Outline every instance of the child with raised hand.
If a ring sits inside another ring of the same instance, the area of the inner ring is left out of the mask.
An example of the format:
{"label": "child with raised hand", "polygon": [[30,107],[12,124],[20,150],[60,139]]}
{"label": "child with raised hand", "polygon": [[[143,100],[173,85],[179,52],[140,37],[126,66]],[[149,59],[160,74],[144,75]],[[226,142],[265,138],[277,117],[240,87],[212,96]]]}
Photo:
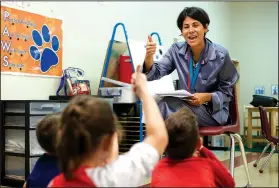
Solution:
{"label": "child with raised hand", "polygon": [[98,187],[134,187],[142,185],[147,178],[151,176],[152,171],[166,147],[168,142],[168,137],[164,122],[156,103],[152,96],[148,93],[146,76],[140,72],[140,67],[137,67],[137,71],[132,76],[131,83],[136,94],[143,101],[143,110],[146,116],[146,136],[143,142],[137,143],[125,154],[118,156],[118,149],[116,119],[110,106],[107,102],[90,96],[78,96],[73,99],[65,109],[62,115],[61,136],[58,146],[58,155],[61,165],[61,174],[54,178],[48,187],[79,187],[83,186]]}
{"label": "child with raised hand", "polygon": [[234,187],[235,183],[233,178],[225,167],[210,150],[202,146],[202,140],[200,137],[196,117],[190,109],[185,107],[170,115],[166,121],[166,126],[169,137],[169,142],[166,151],[166,157],[159,162],[152,173],[151,187],[227,187]]}
{"label": "child with raised hand", "polygon": [[56,148],[58,133],[61,117],[61,113],[57,113],[55,114],[47,115],[39,122],[36,128],[36,134],[39,145],[47,152],[43,154],[37,161],[31,173],[27,178],[25,183],[23,187],[46,187],[52,179],[60,173],[58,160],[56,154]]}

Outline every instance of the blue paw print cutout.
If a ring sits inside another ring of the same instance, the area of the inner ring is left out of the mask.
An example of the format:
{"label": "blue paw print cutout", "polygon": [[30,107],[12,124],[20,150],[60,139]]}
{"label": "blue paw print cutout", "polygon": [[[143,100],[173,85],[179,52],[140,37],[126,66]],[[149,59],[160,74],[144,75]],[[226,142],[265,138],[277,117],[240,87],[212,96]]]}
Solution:
{"label": "blue paw print cutout", "polygon": [[[43,24],[41,33],[40,33],[36,30],[32,30],[32,38],[35,44],[36,45],[31,45],[29,51],[32,58],[37,61],[40,61],[40,68],[43,73],[48,72],[52,66],[56,66],[58,64],[59,60],[58,55],[57,57],[57,52],[59,49],[59,40],[57,36],[53,35],[51,39],[51,37],[48,26]],[[42,48],[43,43],[51,43],[51,48],[46,47]]]}

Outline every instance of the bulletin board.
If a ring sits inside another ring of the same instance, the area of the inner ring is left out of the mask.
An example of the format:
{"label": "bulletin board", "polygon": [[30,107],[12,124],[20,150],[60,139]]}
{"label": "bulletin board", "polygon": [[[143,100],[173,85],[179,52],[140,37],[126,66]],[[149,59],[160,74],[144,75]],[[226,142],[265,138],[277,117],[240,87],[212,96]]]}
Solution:
{"label": "bulletin board", "polygon": [[1,6],[1,73],[17,75],[26,75],[41,76],[60,77],[62,74],[62,59],[63,49],[62,26],[62,20],[48,17],[4,6]]}

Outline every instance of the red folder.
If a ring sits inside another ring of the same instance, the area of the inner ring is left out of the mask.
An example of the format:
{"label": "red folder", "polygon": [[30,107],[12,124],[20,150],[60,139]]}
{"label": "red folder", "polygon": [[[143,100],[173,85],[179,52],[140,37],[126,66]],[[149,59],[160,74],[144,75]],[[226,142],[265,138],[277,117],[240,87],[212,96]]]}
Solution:
{"label": "red folder", "polygon": [[132,74],[133,74],[132,64],[131,63],[130,56],[120,55],[119,60],[119,81],[126,83],[130,83]]}

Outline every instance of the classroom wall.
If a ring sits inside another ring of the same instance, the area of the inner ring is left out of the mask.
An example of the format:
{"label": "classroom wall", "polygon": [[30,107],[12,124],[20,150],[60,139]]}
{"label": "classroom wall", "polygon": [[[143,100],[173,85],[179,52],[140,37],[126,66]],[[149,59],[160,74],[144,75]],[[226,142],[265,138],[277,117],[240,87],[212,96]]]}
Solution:
{"label": "classroom wall", "polygon": [[[242,120],[243,105],[251,103],[255,85],[261,85],[265,86],[266,94],[270,96],[271,84],[278,84],[278,6],[277,2],[164,2],[156,2],[107,2],[103,3],[91,2],[24,2],[23,8],[17,7],[17,8],[44,15],[63,19],[63,28],[64,32],[63,41],[63,69],[70,66],[79,67],[86,70],[86,78],[91,81],[92,93],[96,95],[103,65],[108,42],[111,36],[113,26],[118,22],[123,22],[126,26],[129,38],[144,41],[146,40],[147,34],[155,31],[160,33],[164,46],[168,49],[179,32],[176,26],[176,19],[180,11],[186,6],[199,6],[205,9],[209,14],[211,21],[209,28],[208,38],[215,42],[220,44],[228,49],[232,58],[237,59],[240,63],[240,102],[239,107]],[[48,95],[54,95],[60,80],[56,78],[47,78],[5,75],[1,75],[1,99],[48,99]],[[120,40],[124,39],[122,34],[119,33],[115,36]],[[5,6],[8,2],[0,2]],[[173,77],[178,77],[174,72]],[[8,6],[15,7],[9,3]]]}
{"label": "classroom wall", "polygon": [[[232,13],[231,26],[231,37],[230,52],[231,56],[240,62],[240,103],[239,105],[241,121],[243,117],[243,111],[244,105],[248,105],[252,100],[252,96],[254,93],[254,87],[259,86],[265,86],[265,95],[271,96],[271,85],[274,84],[278,85],[278,2],[231,2],[230,4]],[[272,96],[277,98],[279,96]]]}
{"label": "classroom wall", "polygon": [[[229,35],[230,31],[228,22],[230,10],[229,4],[224,2],[157,2],[107,2],[103,3],[93,2],[24,2],[22,8],[6,2],[0,2],[4,5],[14,7],[43,15],[61,18],[63,21],[63,68],[72,66],[81,68],[85,70],[85,77],[91,81],[92,93],[96,95],[98,87],[107,47],[114,25],[118,22],[122,22],[125,24],[129,38],[139,40],[145,41],[148,34],[155,31],[160,33],[163,44],[167,49],[172,43],[174,38],[178,32],[176,25],[176,19],[181,10],[185,7],[194,5],[204,8],[209,14],[211,21],[208,36],[212,41],[219,43],[228,48],[230,43]],[[59,84],[59,78],[48,78],[5,75],[1,74],[1,99],[5,100],[12,99],[48,99],[48,95],[54,95]],[[117,39],[124,40],[122,33],[117,33]],[[174,72],[174,78],[176,77]]]}

